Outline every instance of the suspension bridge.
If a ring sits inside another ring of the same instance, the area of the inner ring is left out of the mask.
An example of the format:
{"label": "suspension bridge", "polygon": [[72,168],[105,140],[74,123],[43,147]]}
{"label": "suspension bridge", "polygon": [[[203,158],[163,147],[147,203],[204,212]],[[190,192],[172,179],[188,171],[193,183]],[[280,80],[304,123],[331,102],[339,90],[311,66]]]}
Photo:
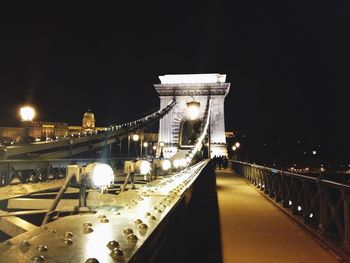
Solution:
{"label": "suspension bridge", "polygon": [[[0,262],[218,262],[339,262],[349,260],[350,222],[350,186],[236,161],[230,163],[230,170],[216,170],[211,161],[212,156],[227,155],[224,120],[224,101],[230,87],[224,74],[196,74],[191,75],[168,75],[160,76],[161,83],[154,86],[160,97],[160,109],[144,117],[121,124],[113,124],[105,131],[78,138],[64,138],[58,141],[11,146],[1,149],[0,172],[0,229],[3,241],[0,246]],[[133,134],[139,133],[154,124],[159,124],[157,155],[151,160],[143,158],[112,157],[110,147]],[[97,149],[107,152],[103,158],[76,158]],[[102,173],[97,175],[98,167],[105,168]]]}

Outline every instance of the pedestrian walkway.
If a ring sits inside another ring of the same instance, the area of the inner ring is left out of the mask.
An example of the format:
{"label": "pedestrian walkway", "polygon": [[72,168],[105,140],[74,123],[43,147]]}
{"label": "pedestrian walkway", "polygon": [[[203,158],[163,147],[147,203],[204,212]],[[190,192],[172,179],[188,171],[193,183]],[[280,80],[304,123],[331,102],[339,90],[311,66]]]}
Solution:
{"label": "pedestrian walkway", "polygon": [[269,201],[256,190],[252,186],[248,185],[244,179],[231,172],[221,171],[216,170],[217,182],[217,189],[221,231],[222,256],[224,263],[234,262],[237,263],[284,262],[291,262],[326,263],[339,262],[339,259],[329,250],[321,246],[319,242],[295,222]]}

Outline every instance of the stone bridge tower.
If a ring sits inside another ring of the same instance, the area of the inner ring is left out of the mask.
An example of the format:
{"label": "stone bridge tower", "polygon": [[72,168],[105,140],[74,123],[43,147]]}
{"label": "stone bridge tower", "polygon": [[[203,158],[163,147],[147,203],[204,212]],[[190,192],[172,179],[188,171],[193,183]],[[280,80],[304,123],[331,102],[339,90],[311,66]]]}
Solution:
{"label": "stone bridge tower", "polygon": [[224,100],[229,91],[230,83],[225,83],[226,75],[216,74],[188,74],[184,75],[170,75],[158,76],[162,84],[155,84],[154,86],[160,96],[160,108],[164,107],[174,99],[176,104],[172,111],[162,119],[160,121],[158,142],[164,142],[163,153],[165,158],[169,158],[177,152],[179,146],[183,148],[187,146],[181,142],[181,136],[184,124],[188,120],[187,115],[187,103],[194,100],[200,102],[200,113],[198,119],[203,119],[208,99],[209,96],[211,100],[211,118],[210,122],[211,138],[211,156],[218,155],[227,155],[227,151],[225,133],[224,110]]}

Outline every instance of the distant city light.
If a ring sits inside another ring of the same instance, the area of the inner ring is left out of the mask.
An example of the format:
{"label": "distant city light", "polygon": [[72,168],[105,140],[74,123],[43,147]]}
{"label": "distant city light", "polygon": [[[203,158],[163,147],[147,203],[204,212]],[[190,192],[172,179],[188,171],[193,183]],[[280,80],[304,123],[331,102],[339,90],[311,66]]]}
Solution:
{"label": "distant city light", "polygon": [[240,143],[238,142],[236,142],[235,145],[238,149],[240,147]]}
{"label": "distant city light", "polygon": [[317,153],[314,149],[312,152],[313,155],[316,155]]}
{"label": "distant city light", "polygon": [[236,146],[232,146],[232,150],[234,151],[238,148]]}
{"label": "distant city light", "polygon": [[135,134],[133,135],[132,136],[132,140],[134,141],[138,141],[139,139],[139,135]]}
{"label": "distant city light", "polygon": [[21,120],[24,121],[32,121],[34,119],[35,115],[35,111],[32,107],[28,106],[25,106],[20,108],[20,112]]}
{"label": "distant city light", "polygon": [[143,145],[144,147],[148,147],[148,143],[146,142],[144,142]]}

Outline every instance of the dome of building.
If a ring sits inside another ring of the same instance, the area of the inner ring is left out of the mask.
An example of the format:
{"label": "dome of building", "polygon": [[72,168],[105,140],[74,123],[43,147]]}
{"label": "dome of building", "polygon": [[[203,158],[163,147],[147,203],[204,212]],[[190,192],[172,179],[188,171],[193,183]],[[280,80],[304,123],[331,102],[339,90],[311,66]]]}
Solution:
{"label": "dome of building", "polygon": [[82,123],[82,127],[83,131],[94,131],[95,129],[95,120],[94,113],[89,110],[88,111],[84,113]]}

